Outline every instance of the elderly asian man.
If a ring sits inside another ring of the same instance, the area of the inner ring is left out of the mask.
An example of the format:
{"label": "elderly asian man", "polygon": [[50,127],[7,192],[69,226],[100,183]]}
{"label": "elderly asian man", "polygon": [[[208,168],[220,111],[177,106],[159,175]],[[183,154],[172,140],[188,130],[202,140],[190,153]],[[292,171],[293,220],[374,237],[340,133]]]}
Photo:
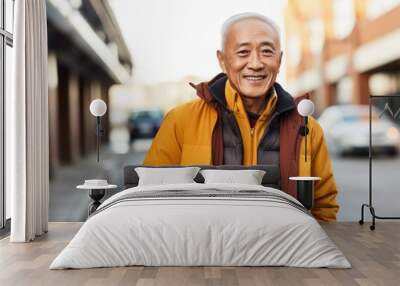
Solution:
{"label": "elderly asian man", "polygon": [[[309,118],[309,136],[304,137],[298,132],[303,120],[296,110],[297,103],[306,96],[294,98],[276,82],[282,59],[279,30],[275,24],[263,15],[252,13],[246,13],[233,16],[224,23],[222,30],[222,47],[217,52],[218,61],[223,72],[208,82],[204,82],[197,85],[191,84],[196,90],[199,98],[172,109],[166,116],[144,160],[144,165],[181,165],[230,164],[241,165],[274,164],[280,167],[281,190],[295,196],[296,188],[295,182],[289,180],[289,176],[317,176],[322,178],[315,184],[315,201],[312,213],[317,219],[325,221],[334,221],[339,207],[336,201],[337,189],[322,129],[314,118]],[[304,151],[305,137],[309,147],[306,161],[304,159]]]}

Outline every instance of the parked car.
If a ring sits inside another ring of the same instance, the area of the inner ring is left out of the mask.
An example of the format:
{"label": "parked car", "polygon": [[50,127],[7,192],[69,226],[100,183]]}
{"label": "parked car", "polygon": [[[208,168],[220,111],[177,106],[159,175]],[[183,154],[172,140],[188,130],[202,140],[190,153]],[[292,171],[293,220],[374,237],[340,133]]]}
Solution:
{"label": "parked car", "polygon": [[164,116],[164,114],[161,110],[157,109],[146,109],[144,110],[139,110],[132,113],[128,119],[128,128],[130,136],[130,140],[131,142],[136,139],[141,138],[151,138],[155,136],[160,126]]}
{"label": "parked car", "polygon": [[[329,150],[338,155],[344,155],[354,153],[361,153],[368,154],[369,146],[369,105],[335,105],[327,108],[321,115],[318,120],[324,131]],[[380,116],[380,111],[373,106],[372,113],[372,144],[374,152],[384,152],[394,156],[399,153],[400,139],[400,133],[396,125],[386,115]]]}

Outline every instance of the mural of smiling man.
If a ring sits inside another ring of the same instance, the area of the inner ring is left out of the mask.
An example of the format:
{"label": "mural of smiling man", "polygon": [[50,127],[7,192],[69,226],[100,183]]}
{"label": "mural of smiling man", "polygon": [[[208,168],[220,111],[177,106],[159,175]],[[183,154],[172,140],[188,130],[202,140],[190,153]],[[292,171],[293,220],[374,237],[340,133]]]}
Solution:
{"label": "mural of smiling man", "polygon": [[[329,221],[336,220],[336,215],[339,207],[336,200],[337,190],[329,156],[322,129],[314,118],[309,118],[309,136],[305,137],[298,133],[304,119],[297,112],[297,104],[307,96],[293,98],[276,80],[280,67],[283,54],[281,50],[279,29],[269,18],[256,13],[243,13],[229,17],[222,26],[222,46],[217,52],[219,64],[223,72],[214,77],[211,81],[198,84],[191,84],[196,90],[199,98],[172,109],[166,116],[144,160],[144,165],[247,165],[270,164],[277,165],[280,170],[280,187],[286,193],[296,196],[296,184],[288,178],[294,176],[316,176],[322,179],[315,184],[315,199],[312,213],[318,220]],[[304,149],[305,139],[309,147],[306,160],[304,160]]]}

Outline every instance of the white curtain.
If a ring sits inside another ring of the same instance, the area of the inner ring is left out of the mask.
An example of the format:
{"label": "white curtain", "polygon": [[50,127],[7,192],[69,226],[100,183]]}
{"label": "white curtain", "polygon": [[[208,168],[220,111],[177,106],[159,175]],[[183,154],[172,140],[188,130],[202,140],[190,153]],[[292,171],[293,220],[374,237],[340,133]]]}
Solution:
{"label": "white curtain", "polygon": [[19,0],[15,3],[14,34],[14,52],[13,91],[10,100],[10,109],[6,118],[10,136],[6,140],[8,144],[6,146],[8,162],[7,164],[10,168],[9,185],[11,189],[11,231],[10,242],[28,242],[48,231],[49,164],[48,142],[48,92],[47,69],[47,37],[46,0]]}

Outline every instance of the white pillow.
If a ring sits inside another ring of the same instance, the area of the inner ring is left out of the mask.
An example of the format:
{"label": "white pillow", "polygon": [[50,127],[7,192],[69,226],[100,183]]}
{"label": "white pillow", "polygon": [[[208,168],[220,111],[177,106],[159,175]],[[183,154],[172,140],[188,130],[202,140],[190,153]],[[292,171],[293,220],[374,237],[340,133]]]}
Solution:
{"label": "white pillow", "polygon": [[195,183],[194,179],[201,168],[197,167],[185,167],[175,168],[171,167],[161,168],[156,168],[136,167],[135,170],[138,175],[139,179],[138,186],[153,185],[176,184],[191,183]]}
{"label": "white pillow", "polygon": [[236,183],[240,184],[261,185],[262,183],[262,179],[266,172],[262,170],[247,169],[243,170],[227,170],[209,169],[204,170],[199,171],[205,179],[205,183]]}

